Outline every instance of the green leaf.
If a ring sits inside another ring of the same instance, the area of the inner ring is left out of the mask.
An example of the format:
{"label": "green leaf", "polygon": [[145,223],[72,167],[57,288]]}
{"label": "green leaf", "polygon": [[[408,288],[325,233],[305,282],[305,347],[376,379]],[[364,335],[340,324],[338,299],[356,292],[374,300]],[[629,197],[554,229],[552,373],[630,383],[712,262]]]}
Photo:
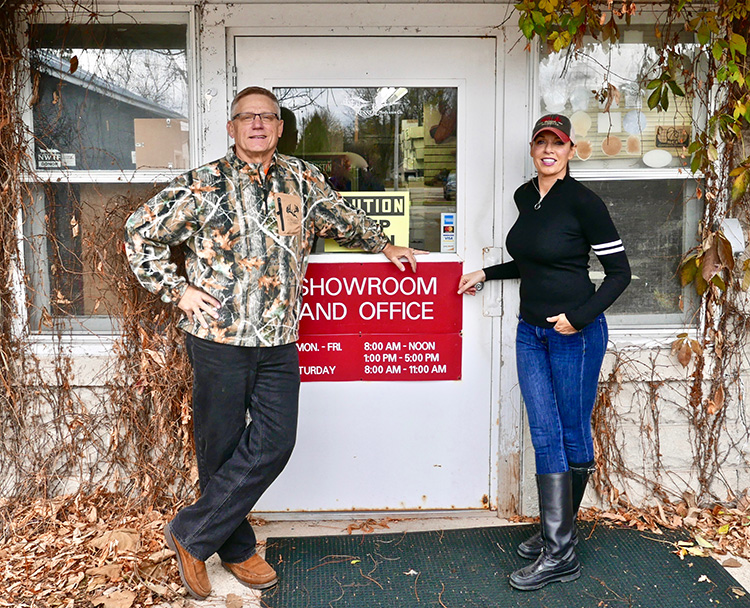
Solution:
{"label": "green leaf", "polygon": [[684,287],[690,283],[694,280],[697,274],[698,268],[695,263],[695,256],[693,255],[692,257],[687,259],[682,265],[680,269],[680,278],[682,287]]}
{"label": "green leaf", "polygon": [[667,111],[669,107],[669,96],[668,94],[669,90],[667,87],[663,87],[662,92],[660,104],[663,110]]}
{"label": "green leaf", "polygon": [[654,90],[649,97],[647,101],[647,106],[648,104],[649,109],[655,109],[659,103],[661,95],[661,85],[660,88]]}
{"label": "green leaf", "polygon": [[702,151],[696,151],[691,161],[691,171],[694,173],[698,172],[701,167],[702,167],[703,161],[704,156]]}
{"label": "green leaf", "polygon": [[746,169],[736,177],[733,182],[731,197],[732,203],[735,203],[743,197],[747,191],[750,184],[750,169]]}
{"label": "green leaf", "polygon": [[701,274],[700,272],[696,274],[694,285],[695,284],[696,292],[700,297],[705,293],[708,288],[708,284]]}
{"label": "green leaf", "polygon": [[519,25],[521,30],[523,34],[527,39],[531,39],[533,35],[534,27],[533,21],[526,16],[522,16],[519,20]]}
{"label": "green leaf", "polygon": [[733,54],[736,52],[744,56],[747,54],[747,43],[744,37],[737,33],[733,33],[731,37],[730,43],[730,49]]}
{"label": "green leaf", "polygon": [[661,86],[662,84],[662,80],[660,79],[654,79],[647,83],[646,88],[649,89],[653,89]]}
{"label": "green leaf", "polygon": [[723,53],[723,50],[718,40],[716,41],[715,41],[712,47],[712,54],[713,56],[716,61],[720,61],[722,57]]}
{"label": "green leaf", "polygon": [[726,291],[726,285],[723,279],[717,274],[712,277],[711,282],[723,291]]}
{"label": "green leaf", "polygon": [[703,24],[697,31],[697,36],[699,44],[704,45],[708,44],[710,37],[710,31],[707,25]]}
{"label": "green leaf", "polygon": [[669,80],[668,83],[667,83],[672,92],[675,96],[684,97],[685,95],[684,91],[677,84],[674,80]]}

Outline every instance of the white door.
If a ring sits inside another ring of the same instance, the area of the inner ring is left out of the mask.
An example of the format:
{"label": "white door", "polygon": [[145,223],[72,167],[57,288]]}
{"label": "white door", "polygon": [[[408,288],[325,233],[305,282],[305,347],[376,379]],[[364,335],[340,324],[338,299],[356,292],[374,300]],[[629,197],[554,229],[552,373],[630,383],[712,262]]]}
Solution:
{"label": "white door", "polygon": [[[443,209],[438,201],[411,204],[411,239],[433,251],[420,262],[464,263],[466,270],[482,267],[481,248],[492,244],[494,173],[496,51],[494,39],[470,38],[329,37],[262,37],[234,36],[230,49],[230,69],[236,70],[237,90],[255,84],[291,95],[298,101],[306,90],[308,107],[299,111],[309,119],[311,106],[347,90],[345,103],[350,110],[364,99],[386,106],[405,91],[426,91],[436,99],[454,96],[456,114],[446,120],[445,108],[423,102],[413,122],[398,116],[383,119],[395,127],[394,142],[413,140],[389,156],[385,147],[381,157],[370,156],[364,163],[373,165],[387,157],[388,167],[380,167],[382,189],[409,190],[415,202],[427,191],[441,193],[448,210],[455,210],[455,241],[445,240],[435,208]],[[466,298],[463,304],[461,373],[459,380],[359,381],[303,382],[297,447],[287,468],[258,504],[258,511],[298,511],[456,509],[485,509],[495,505],[497,409],[490,401],[492,320],[482,314],[480,298]],[[418,136],[451,143],[455,172],[444,168],[430,172]],[[313,256],[313,262],[355,264],[384,262],[384,257],[365,254],[320,253]],[[336,125],[349,119],[335,109],[325,131],[330,150],[344,151]],[[357,147],[349,141],[351,163],[363,163]],[[308,122],[298,125],[302,137],[312,140]],[[364,189],[365,178],[359,170],[354,189]]]}

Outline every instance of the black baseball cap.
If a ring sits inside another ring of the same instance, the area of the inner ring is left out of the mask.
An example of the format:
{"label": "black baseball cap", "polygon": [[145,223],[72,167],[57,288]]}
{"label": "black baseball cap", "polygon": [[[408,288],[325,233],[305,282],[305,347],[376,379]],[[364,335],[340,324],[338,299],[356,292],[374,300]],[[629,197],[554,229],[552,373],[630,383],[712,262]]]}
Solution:
{"label": "black baseball cap", "polygon": [[550,131],[554,133],[566,143],[571,140],[575,145],[575,133],[569,118],[563,115],[557,114],[547,114],[539,119],[534,126],[532,136],[532,141],[541,131]]}

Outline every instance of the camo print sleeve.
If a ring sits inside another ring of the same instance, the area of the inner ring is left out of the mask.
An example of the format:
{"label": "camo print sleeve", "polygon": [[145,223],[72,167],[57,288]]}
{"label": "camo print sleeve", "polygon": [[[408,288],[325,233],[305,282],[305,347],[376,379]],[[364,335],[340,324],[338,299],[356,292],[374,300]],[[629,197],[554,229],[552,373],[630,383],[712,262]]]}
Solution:
{"label": "camo print sleeve", "polygon": [[[304,276],[316,235],[333,238],[345,246],[379,253],[388,242],[379,224],[360,211],[347,206],[340,195],[328,186],[319,170],[303,160],[276,154],[267,172],[261,165],[250,165],[238,159],[231,147],[225,157],[184,174],[136,211],[126,222],[125,246],[129,262],[142,285],[166,302],[178,303],[189,284],[205,291],[219,302],[218,317],[207,319],[207,327],[183,317],[178,324],[180,328],[203,339],[241,346],[277,346],[297,340],[301,311]],[[185,242],[185,280],[170,259],[171,246]]]}
{"label": "camo print sleeve", "polygon": [[171,247],[183,242],[197,231],[196,211],[196,203],[191,186],[194,181],[191,174],[186,174],[177,178],[166,188],[133,213],[126,223],[125,230],[125,250],[131,266],[139,281],[149,291],[158,295],[165,302],[178,303],[188,286],[186,279],[178,274],[176,265],[170,261]]}

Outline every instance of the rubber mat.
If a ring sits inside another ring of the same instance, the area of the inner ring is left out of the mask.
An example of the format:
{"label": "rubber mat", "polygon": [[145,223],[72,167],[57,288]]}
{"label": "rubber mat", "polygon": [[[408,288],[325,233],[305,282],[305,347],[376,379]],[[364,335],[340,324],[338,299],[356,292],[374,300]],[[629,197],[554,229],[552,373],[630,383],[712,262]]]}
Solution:
{"label": "rubber mat", "polygon": [[266,559],[280,574],[280,584],[263,594],[262,604],[270,608],[464,608],[625,608],[750,607],[750,595],[714,559],[687,556],[682,560],[676,553],[676,542],[688,537],[668,531],[661,535],[627,529],[613,529],[584,522],[580,527],[578,555],[583,567],[581,577],[574,582],[550,584],[538,591],[522,592],[509,587],[508,576],[513,570],[530,563],[516,554],[516,546],[535,528],[521,525],[410,533],[284,538],[268,538]]}

